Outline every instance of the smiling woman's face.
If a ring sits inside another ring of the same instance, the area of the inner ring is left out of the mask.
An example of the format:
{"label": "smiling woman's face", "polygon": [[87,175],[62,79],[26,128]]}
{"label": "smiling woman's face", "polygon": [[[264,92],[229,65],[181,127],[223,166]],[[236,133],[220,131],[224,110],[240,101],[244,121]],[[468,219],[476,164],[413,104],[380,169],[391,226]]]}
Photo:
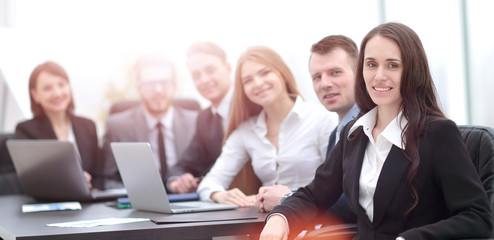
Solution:
{"label": "smiling woman's face", "polygon": [[244,89],[245,94],[252,102],[261,106],[266,107],[277,102],[277,100],[288,94],[284,80],[269,67],[254,61],[247,60],[241,65],[241,79]]}
{"label": "smiling woman's face", "polygon": [[397,43],[387,38],[377,35],[369,40],[365,48],[363,70],[363,75],[367,90],[373,102],[380,107],[390,108],[397,111],[399,110],[402,101],[402,97],[400,93],[400,87],[403,69],[403,65],[401,52]]}
{"label": "smiling woman's face", "polygon": [[56,114],[66,112],[71,102],[72,97],[70,87],[68,81],[62,77],[53,74],[46,71],[43,71],[38,75],[35,89],[31,89],[31,94],[33,98],[43,109],[47,114]]}

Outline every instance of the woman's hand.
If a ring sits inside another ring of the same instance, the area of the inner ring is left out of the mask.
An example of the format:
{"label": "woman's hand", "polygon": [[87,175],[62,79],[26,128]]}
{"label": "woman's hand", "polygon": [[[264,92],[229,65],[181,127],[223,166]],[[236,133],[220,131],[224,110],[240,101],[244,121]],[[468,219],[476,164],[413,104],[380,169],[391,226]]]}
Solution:
{"label": "woman's hand", "polygon": [[254,205],[255,201],[255,197],[254,195],[250,196],[246,196],[242,191],[237,188],[235,188],[230,190],[226,191],[215,192],[211,194],[211,199],[215,201],[216,202],[226,204],[237,205],[241,207],[249,207]]}
{"label": "woman's hand", "polygon": [[274,215],[270,216],[263,229],[260,236],[260,240],[287,240],[288,238],[288,234],[289,232],[287,223],[283,217],[278,215]]}
{"label": "woman's hand", "polygon": [[280,204],[280,199],[286,194],[291,192],[291,190],[288,186],[280,185],[272,185],[274,186],[265,187],[261,187],[258,192],[255,206],[262,212],[269,212],[276,206]]}

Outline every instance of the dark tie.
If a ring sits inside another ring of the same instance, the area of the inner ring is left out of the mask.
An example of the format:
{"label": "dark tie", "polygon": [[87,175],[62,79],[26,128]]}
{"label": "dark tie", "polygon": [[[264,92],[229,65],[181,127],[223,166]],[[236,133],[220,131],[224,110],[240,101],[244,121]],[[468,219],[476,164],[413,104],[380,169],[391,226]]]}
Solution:
{"label": "dark tie", "polygon": [[331,151],[334,147],[336,143],[336,138],[337,126],[332,132],[330,135],[328,145],[327,152],[326,156],[325,161],[327,161],[330,155]]}
{"label": "dark tie", "polygon": [[220,135],[222,140],[224,133],[223,127],[222,120],[221,116],[217,113],[212,113],[212,123],[214,130],[213,132],[217,133],[219,137]]}
{"label": "dark tie", "polygon": [[164,178],[166,176],[167,170],[166,155],[164,139],[163,132],[164,126],[160,123],[159,122],[156,126],[158,130],[158,145],[159,155],[161,167],[161,176]]}

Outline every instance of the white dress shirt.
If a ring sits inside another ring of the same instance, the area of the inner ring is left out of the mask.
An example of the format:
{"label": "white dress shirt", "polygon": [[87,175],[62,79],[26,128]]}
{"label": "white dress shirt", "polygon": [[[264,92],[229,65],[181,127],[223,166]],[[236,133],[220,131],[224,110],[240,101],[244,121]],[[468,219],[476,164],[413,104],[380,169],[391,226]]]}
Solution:
{"label": "white dress shirt", "polygon": [[77,144],[74,132],[72,126],[72,124],[69,120],[68,128],[67,141],[74,143],[77,147]]}
{"label": "white dress shirt", "polygon": [[257,116],[253,116],[239,125],[228,138],[219,157],[212,168],[199,185],[198,192],[202,200],[210,200],[210,195],[214,192],[226,190],[236,175],[249,159],[251,159],[254,172],[264,186],[270,186],[276,184],[286,185],[293,190],[306,185],[312,181],[317,167],[324,161],[327,147],[327,140],[330,133],[337,125],[337,116],[333,113],[328,112],[322,105],[305,102],[298,96],[293,107],[281,124],[278,137],[278,149],[266,138],[267,128],[265,120],[266,116],[264,110]]}
{"label": "white dress shirt", "polygon": [[[402,140],[401,136],[403,127],[407,124],[407,120],[405,118],[401,118],[402,113],[400,112],[377,137],[375,142],[372,133],[372,131],[375,126],[377,118],[377,106],[357,120],[348,133],[350,134],[360,126],[363,126],[363,130],[369,139],[369,143],[366,148],[364,155],[360,178],[359,181],[359,203],[365,210],[371,222],[373,221],[374,209],[374,203],[373,199],[380,173],[393,144],[394,145],[402,149],[406,148],[402,144]],[[388,160],[393,162],[393,159]]]}
{"label": "white dress shirt", "polygon": [[164,126],[165,130],[163,133],[165,146],[166,160],[167,165],[168,169],[172,168],[178,161],[176,152],[175,143],[175,137],[173,131],[173,123],[174,109],[171,105],[166,114],[162,119],[158,120],[150,115],[146,110],[143,110],[149,132],[149,139],[156,165],[161,169],[160,156],[159,158],[158,135],[158,130],[156,127],[159,121]]}

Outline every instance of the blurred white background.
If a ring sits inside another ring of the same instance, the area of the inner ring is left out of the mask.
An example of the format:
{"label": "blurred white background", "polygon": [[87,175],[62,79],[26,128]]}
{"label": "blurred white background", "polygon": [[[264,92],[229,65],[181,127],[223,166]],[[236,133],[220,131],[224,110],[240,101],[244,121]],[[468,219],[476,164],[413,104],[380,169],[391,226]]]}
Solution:
{"label": "blurred white background", "polygon": [[327,35],[340,34],[350,36],[358,45],[367,32],[382,22],[397,21],[408,25],[418,33],[424,44],[443,109],[448,116],[459,124],[473,124],[494,126],[494,112],[490,104],[494,101],[494,36],[492,29],[494,1],[486,0],[418,0],[414,1],[394,0],[351,0],[347,1],[327,0],[298,1],[294,0],[236,0],[191,0],[169,1],[133,0],[0,0],[0,132],[12,132],[17,122],[31,117],[28,90],[28,78],[35,66],[47,60],[52,60],[63,66],[69,75],[76,105],[76,113],[96,121],[100,134],[104,129],[104,122],[109,104],[118,98],[136,98],[130,73],[133,61],[139,54],[154,52],[164,53],[176,63],[180,86],[177,96],[196,98],[204,108],[208,104],[196,91],[185,65],[185,52],[191,43],[202,40],[213,41],[226,50],[231,65],[235,66],[237,57],[248,45],[266,45],[276,50],[292,69],[302,93],[307,100],[317,102],[307,68],[310,46]]}

